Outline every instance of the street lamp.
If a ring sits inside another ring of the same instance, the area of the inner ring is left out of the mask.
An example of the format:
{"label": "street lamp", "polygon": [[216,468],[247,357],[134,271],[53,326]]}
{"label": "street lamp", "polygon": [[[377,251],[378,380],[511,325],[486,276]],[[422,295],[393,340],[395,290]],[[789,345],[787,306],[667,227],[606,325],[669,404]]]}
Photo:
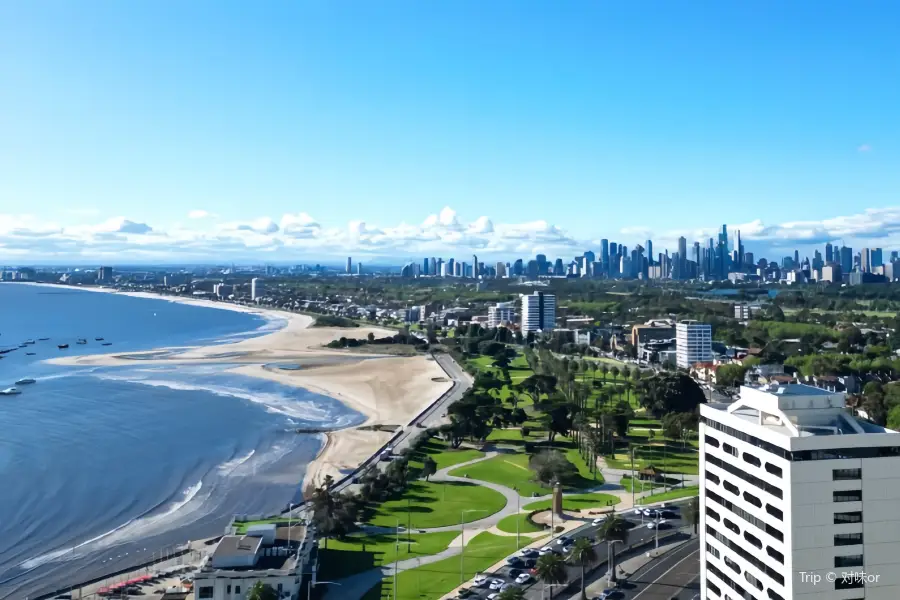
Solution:
{"label": "street lamp", "polygon": [[320,581],[313,584],[312,576],[308,582],[308,593],[307,600],[311,600],[311,592],[313,586],[326,585],[335,585],[340,586],[341,584],[336,582],[326,581]]}
{"label": "street lamp", "polygon": [[[464,535],[464,515],[473,512],[488,512],[483,509],[469,509],[461,511],[461,518],[460,522],[461,530],[461,534],[460,538],[461,548],[460,575],[460,585],[464,584],[464,554],[465,550]],[[396,575],[395,577],[395,587],[396,585]]]}

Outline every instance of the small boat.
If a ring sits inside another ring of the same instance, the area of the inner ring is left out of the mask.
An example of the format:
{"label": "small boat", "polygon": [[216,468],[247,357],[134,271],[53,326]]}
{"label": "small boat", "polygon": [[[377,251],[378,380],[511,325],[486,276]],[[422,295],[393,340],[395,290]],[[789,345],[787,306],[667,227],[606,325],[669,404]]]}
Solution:
{"label": "small boat", "polygon": [[95,337],[95,341],[102,341],[105,339],[102,337]]}
{"label": "small boat", "polygon": [[22,385],[33,384],[37,382],[34,378],[23,378],[16,381],[16,385]]}
{"label": "small boat", "polygon": [[58,347],[60,349],[66,349],[70,346],[67,344],[59,344]]}
{"label": "small boat", "polygon": [[25,346],[26,345],[31,345],[35,344],[35,340],[31,339],[24,341]]}
{"label": "small boat", "polygon": [[83,338],[79,338],[76,342],[78,344],[87,344],[87,340]]}
{"label": "small boat", "polygon": [[21,393],[21,391],[14,387],[10,387],[3,390],[0,390],[0,395],[16,395]]}
{"label": "small boat", "polygon": [[26,355],[31,356],[33,356],[37,353],[31,352],[27,352]]}
{"label": "small boat", "polygon": [[46,341],[50,339],[49,337],[42,337],[44,338],[39,338],[39,341]]}
{"label": "small boat", "polygon": [[101,345],[103,346],[110,346],[113,344],[110,342],[106,342]]}

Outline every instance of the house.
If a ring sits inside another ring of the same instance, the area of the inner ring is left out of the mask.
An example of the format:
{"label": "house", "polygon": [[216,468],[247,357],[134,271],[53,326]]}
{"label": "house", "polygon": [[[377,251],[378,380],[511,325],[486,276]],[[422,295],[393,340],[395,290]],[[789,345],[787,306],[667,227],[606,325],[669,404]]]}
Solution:
{"label": "house", "polygon": [[715,385],[716,383],[716,372],[721,365],[710,362],[705,362],[701,363],[695,363],[690,369],[690,375],[696,380]]}

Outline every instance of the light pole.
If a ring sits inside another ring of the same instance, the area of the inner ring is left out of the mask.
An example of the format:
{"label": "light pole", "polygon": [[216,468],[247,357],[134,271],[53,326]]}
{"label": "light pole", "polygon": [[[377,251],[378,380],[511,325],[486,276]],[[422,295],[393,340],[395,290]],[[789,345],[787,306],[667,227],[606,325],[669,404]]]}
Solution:
{"label": "light pole", "polygon": [[614,563],[614,558],[615,556],[613,548],[616,543],[624,544],[624,542],[620,540],[607,540],[608,554],[607,564],[609,569],[609,573],[607,577],[607,583],[616,583],[617,580],[615,570],[616,566]]}
{"label": "light pole", "polygon": [[[394,600],[397,600],[398,578],[399,547],[399,533],[400,521],[398,517],[396,520],[395,539],[395,550],[394,573],[393,590]],[[409,532],[407,530],[407,536],[409,536]]]}
{"label": "light pole", "polygon": [[516,493],[517,508],[516,511],[516,533],[517,551],[520,547],[520,526],[519,524],[520,520],[519,516],[520,510],[520,498],[517,487],[513,487],[513,489]]}
{"label": "light pole", "polygon": [[[460,522],[461,530],[460,541],[461,545],[460,576],[460,585],[464,584],[464,554],[465,550],[464,533],[464,518],[465,514],[473,512],[487,512],[483,509],[470,509],[461,511],[461,518]],[[396,575],[395,580],[396,582]]]}
{"label": "light pole", "polygon": [[[632,496],[632,506],[635,506],[635,471],[634,454],[635,448],[644,447],[653,447],[649,444],[632,444],[630,448],[631,460],[631,470],[632,474],[631,478]],[[643,492],[643,486],[642,488],[642,494]]]}
{"label": "light pole", "polygon": [[326,581],[319,581],[314,584],[312,582],[312,577],[308,582],[308,593],[307,600],[311,600],[311,593],[313,585],[317,586],[322,585],[335,585],[340,586],[341,584],[336,582]]}

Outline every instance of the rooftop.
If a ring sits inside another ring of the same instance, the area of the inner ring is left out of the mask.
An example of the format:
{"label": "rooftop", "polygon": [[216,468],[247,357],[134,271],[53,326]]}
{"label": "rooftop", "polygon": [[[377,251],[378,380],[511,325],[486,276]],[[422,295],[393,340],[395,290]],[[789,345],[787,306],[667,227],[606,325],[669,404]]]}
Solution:
{"label": "rooftop", "polygon": [[809,385],[791,383],[785,385],[773,384],[761,387],[742,386],[739,398],[732,403],[711,403],[706,406],[710,409],[722,411],[772,432],[792,438],[802,438],[837,435],[855,435],[875,433],[896,433],[885,428],[855,416],[845,405],[845,395]]}

